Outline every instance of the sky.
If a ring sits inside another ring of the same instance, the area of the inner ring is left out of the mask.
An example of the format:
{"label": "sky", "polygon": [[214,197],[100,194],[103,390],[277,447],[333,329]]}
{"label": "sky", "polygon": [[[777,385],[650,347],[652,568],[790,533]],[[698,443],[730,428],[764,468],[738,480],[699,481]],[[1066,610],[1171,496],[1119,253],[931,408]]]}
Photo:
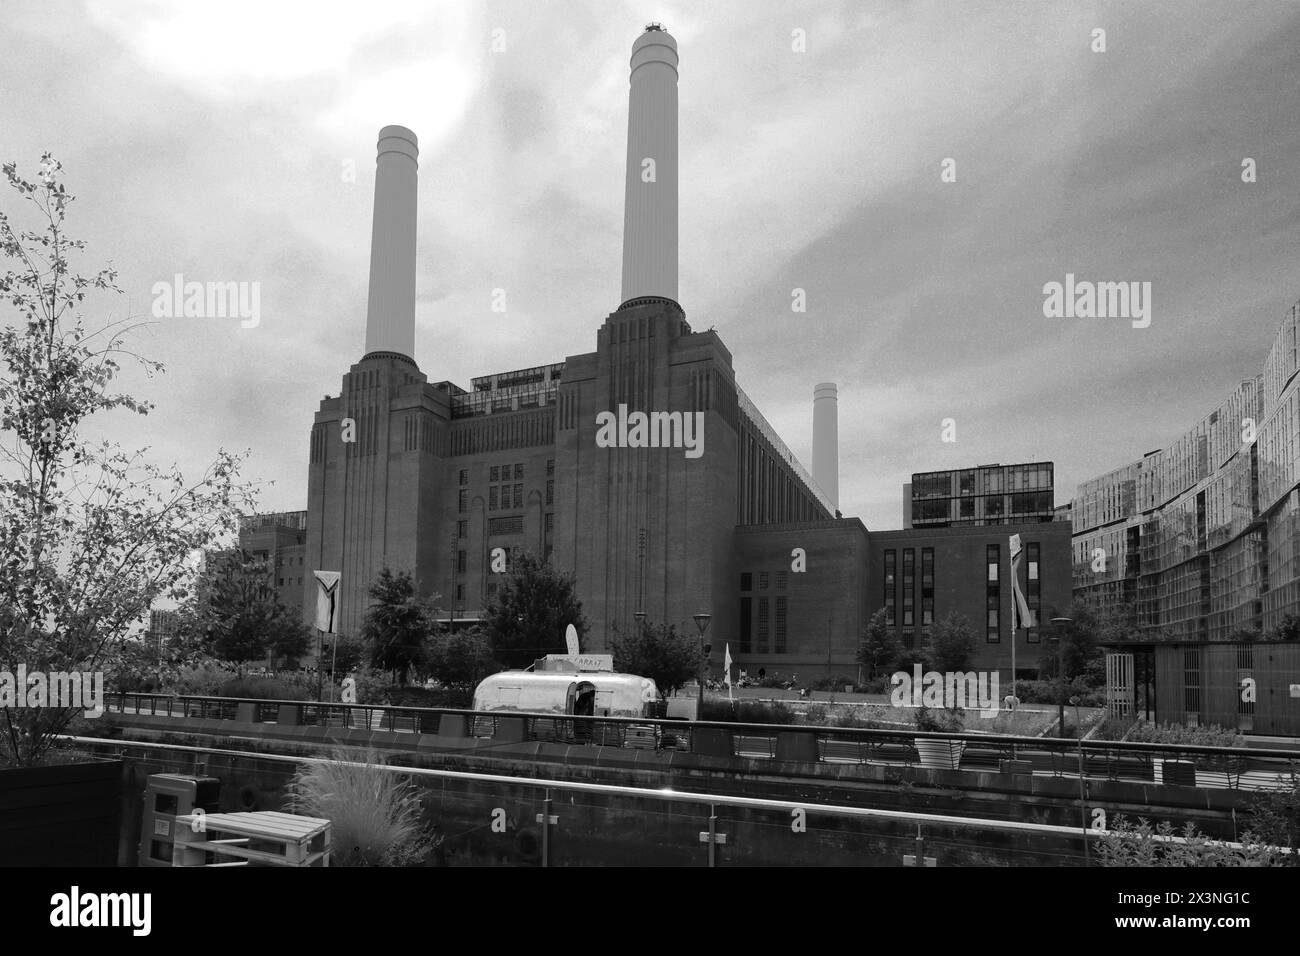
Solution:
{"label": "sky", "polygon": [[[261,483],[260,511],[305,508],[309,429],[318,403],[363,354],[376,132],[389,123],[414,129],[420,145],[416,361],[431,381],[455,382],[593,351],[598,327],[619,303],[628,54],[646,22],[661,21],[679,42],[680,300],[694,329],[715,328],[732,355],[738,382],[805,465],[810,465],[813,385],[839,384],[840,510],[875,529],[901,528],[901,488],[913,472],[997,462],[1055,461],[1057,503],[1069,501],[1077,484],[1168,444],[1261,369],[1282,315],[1300,296],[1295,254],[1300,234],[1300,3],[1190,2],[609,2],[173,2],[166,0],[5,1],[0,30],[0,158],[32,179],[44,150],[59,158],[73,203],[67,230],[88,243],[79,272],[113,264],[125,295],[86,299],[86,323],[138,316],[130,345],[167,369],[153,378],[128,365],[118,385],[157,407],[146,420],[114,412],[93,425],[101,435],[197,477],[220,447],[250,452],[243,476]],[[238,318],[153,318],[152,286],[179,273],[188,281],[259,282],[261,321],[246,329]],[[1138,329],[1128,317],[1045,317],[1044,285],[1075,280],[1151,282],[1150,326]],[[0,209],[24,222],[6,186]],[[506,312],[492,311],[493,289],[506,290]],[[804,289],[806,312],[793,311],[794,289]]]}

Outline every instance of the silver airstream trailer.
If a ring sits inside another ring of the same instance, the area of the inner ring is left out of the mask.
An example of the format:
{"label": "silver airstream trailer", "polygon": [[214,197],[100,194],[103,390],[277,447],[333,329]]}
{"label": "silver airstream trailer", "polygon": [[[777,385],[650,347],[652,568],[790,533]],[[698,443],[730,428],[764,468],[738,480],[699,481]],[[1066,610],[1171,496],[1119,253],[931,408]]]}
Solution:
{"label": "silver airstream trailer", "polygon": [[539,672],[512,670],[491,675],[480,683],[474,692],[473,707],[474,711],[511,711],[527,713],[585,716],[645,717],[650,715],[653,703],[659,698],[657,688],[653,679],[627,674],[587,671],[555,671]]}

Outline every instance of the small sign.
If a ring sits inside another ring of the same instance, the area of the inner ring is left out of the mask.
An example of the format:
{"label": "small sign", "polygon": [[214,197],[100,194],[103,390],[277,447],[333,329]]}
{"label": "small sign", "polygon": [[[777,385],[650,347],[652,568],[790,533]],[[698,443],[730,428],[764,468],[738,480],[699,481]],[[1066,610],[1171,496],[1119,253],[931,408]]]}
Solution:
{"label": "small sign", "polygon": [[563,661],[576,665],[580,670],[593,671],[614,672],[612,654],[548,654],[545,659],[547,662],[556,661]]}
{"label": "small sign", "polygon": [[170,820],[166,819],[155,819],[154,835],[170,836]]}
{"label": "small sign", "polygon": [[1289,696],[1293,698],[1300,698],[1300,684],[1289,684]]}

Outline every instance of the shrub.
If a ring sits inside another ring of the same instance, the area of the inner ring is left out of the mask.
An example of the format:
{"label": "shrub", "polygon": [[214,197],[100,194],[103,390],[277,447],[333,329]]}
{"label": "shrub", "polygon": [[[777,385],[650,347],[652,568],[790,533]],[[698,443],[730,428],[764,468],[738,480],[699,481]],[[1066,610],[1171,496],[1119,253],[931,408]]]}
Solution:
{"label": "shrub", "polygon": [[391,705],[408,707],[468,709],[472,705],[473,687],[447,687],[431,689],[409,685],[405,687],[391,686],[383,690]]}
{"label": "shrub", "polygon": [[799,716],[783,703],[779,702],[772,703],[746,700],[738,700],[733,703],[723,700],[705,700],[700,719],[706,721],[773,724],[786,725],[800,722]]}
{"label": "shrub", "polygon": [[202,695],[206,696],[217,695],[223,685],[237,678],[236,672],[230,668],[215,662],[207,662],[181,668],[167,690],[179,695]]}
{"label": "shrub", "polygon": [[960,712],[956,707],[944,710],[935,710],[922,706],[914,710],[913,717],[917,731],[926,732],[936,732],[959,733],[964,731],[964,723]]}
{"label": "shrub", "polygon": [[277,678],[259,677],[236,677],[223,682],[218,689],[217,696],[228,697],[251,698],[266,700],[302,700],[303,688]]}
{"label": "shrub", "polygon": [[847,677],[823,677],[814,681],[809,685],[811,690],[841,692],[845,686],[856,686],[856,682],[853,678]]}
{"label": "shrub", "polygon": [[335,866],[410,866],[420,862],[432,845],[422,828],[422,807],[419,789],[399,774],[382,768],[383,758],[374,752],[364,752],[349,758],[347,752],[339,750],[332,759],[303,766],[294,775],[290,789],[303,815],[327,819],[332,823],[330,865]]}
{"label": "shrub", "polygon": [[1154,827],[1143,817],[1135,825],[1119,814],[1111,827],[1098,841],[1097,847],[1100,864],[1107,867],[1228,867],[1281,865],[1283,857],[1276,849],[1259,844],[1250,832],[1242,836],[1242,847],[1234,847],[1212,840],[1198,831],[1194,823],[1187,823],[1180,834],[1176,834],[1173,825],[1164,820]]}
{"label": "shrub", "polygon": [[1140,723],[1129,738],[1130,741],[1179,745],[1212,746],[1228,747],[1243,746],[1243,737],[1235,731],[1215,725],[1204,727],[1188,727],[1172,724],[1155,725],[1144,721]]}
{"label": "shrub", "polygon": [[887,693],[893,688],[890,679],[890,675],[881,675],[855,687],[855,691],[859,693],[870,693],[874,694]]}

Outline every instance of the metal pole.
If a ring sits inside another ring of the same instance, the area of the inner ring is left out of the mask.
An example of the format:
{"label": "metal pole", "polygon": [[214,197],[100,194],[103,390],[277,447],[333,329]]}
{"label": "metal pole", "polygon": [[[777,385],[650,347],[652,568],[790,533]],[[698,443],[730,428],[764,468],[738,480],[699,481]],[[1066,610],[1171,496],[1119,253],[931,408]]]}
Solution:
{"label": "metal pole", "polygon": [[544,792],[541,834],[541,864],[544,868],[549,867],[549,828],[551,816],[552,804],[551,791],[548,787]]}
{"label": "metal pole", "polygon": [[711,803],[708,830],[708,867],[712,868],[716,866],[716,825],[717,821],[716,812],[716,806]]}
{"label": "metal pole", "polygon": [[1078,742],[1079,778],[1080,804],[1081,818],[1083,832],[1085,865],[1090,865],[1090,851],[1088,833],[1088,827],[1086,803],[1085,765],[1082,737]]}

